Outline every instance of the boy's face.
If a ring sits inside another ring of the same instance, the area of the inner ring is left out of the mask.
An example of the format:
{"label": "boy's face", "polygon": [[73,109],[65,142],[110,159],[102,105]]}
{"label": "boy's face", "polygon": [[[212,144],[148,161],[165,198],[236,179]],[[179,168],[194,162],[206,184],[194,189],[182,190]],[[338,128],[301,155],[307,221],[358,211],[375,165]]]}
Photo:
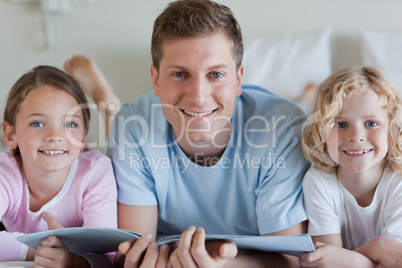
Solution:
{"label": "boy's face", "polygon": [[374,175],[381,174],[383,169],[388,148],[388,139],[389,127],[388,112],[384,107],[387,103],[386,97],[381,97],[372,90],[368,90],[358,95],[353,95],[349,100],[344,103],[341,113],[335,119],[335,126],[328,134],[328,139],[327,143],[329,156],[338,164],[338,172],[349,177],[353,175]]}
{"label": "boy's face", "polygon": [[236,97],[241,95],[241,81],[243,73],[243,66],[236,70],[236,63],[232,55],[232,44],[222,32],[209,36],[174,40],[163,44],[163,56],[160,63],[159,73],[152,65],[151,73],[155,94],[160,97],[164,115],[172,126],[175,137],[179,144],[187,149],[186,153],[193,154],[212,144],[215,149],[225,148],[230,136],[230,122],[235,109]]}

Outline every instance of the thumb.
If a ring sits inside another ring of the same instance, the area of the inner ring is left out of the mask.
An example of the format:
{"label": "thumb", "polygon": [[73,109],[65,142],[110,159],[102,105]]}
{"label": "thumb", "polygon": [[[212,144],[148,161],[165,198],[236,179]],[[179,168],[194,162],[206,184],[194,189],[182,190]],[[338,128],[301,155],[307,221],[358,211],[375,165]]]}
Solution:
{"label": "thumb", "polygon": [[43,214],[42,212],[42,218],[47,222],[48,228],[49,230],[60,229],[64,228],[63,226],[59,224],[57,220],[49,213],[48,212],[44,212]]}
{"label": "thumb", "polygon": [[325,243],[317,241],[317,242],[314,243],[315,248],[317,249],[327,244],[325,244]]}
{"label": "thumb", "polygon": [[61,240],[55,236],[49,236],[49,237],[42,241],[41,244],[41,245],[49,247],[56,248],[66,247],[62,240]]}
{"label": "thumb", "polygon": [[232,258],[236,256],[238,252],[238,250],[236,244],[232,242],[231,242],[223,244],[220,248],[219,251],[220,256],[224,258]]}

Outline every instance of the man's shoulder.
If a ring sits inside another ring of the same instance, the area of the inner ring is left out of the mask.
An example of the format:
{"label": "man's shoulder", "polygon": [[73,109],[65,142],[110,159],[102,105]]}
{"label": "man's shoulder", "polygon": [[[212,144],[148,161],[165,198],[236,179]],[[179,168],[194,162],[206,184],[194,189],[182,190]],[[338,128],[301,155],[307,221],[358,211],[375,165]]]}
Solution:
{"label": "man's shoulder", "polygon": [[161,104],[160,102],[160,98],[152,91],[140,96],[137,98],[131,101],[124,104],[121,109],[118,113],[117,116],[125,116],[137,114],[138,115],[148,115],[153,111],[160,109]]}
{"label": "man's shoulder", "polygon": [[253,114],[266,115],[280,115],[296,117],[302,116],[304,120],[306,116],[302,110],[295,104],[289,100],[282,96],[274,92],[256,85],[244,84],[242,87],[242,93],[238,100],[242,103],[245,111],[254,111]]}

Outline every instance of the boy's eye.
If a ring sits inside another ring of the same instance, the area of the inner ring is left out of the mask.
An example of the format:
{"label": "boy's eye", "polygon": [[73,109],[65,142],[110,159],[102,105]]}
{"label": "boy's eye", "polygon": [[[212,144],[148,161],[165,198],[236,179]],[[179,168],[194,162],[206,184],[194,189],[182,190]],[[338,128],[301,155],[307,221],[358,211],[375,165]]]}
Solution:
{"label": "boy's eye", "polygon": [[218,72],[214,72],[213,74],[212,72],[212,76],[215,78],[219,78],[223,75],[222,74]]}
{"label": "boy's eye", "polygon": [[183,77],[184,76],[184,72],[177,72],[173,74],[175,75],[173,76],[179,77]]}
{"label": "boy's eye", "polygon": [[374,127],[378,125],[378,123],[373,121],[370,121],[365,124],[369,127]]}
{"label": "boy's eye", "polygon": [[71,128],[73,128],[77,126],[75,123],[68,123],[67,122],[66,127]]}
{"label": "boy's eye", "polygon": [[337,128],[346,128],[347,126],[348,125],[344,122],[339,122],[337,123],[336,124]]}
{"label": "boy's eye", "polygon": [[33,122],[31,125],[31,126],[36,127],[43,127],[44,125],[42,123],[38,122]]}

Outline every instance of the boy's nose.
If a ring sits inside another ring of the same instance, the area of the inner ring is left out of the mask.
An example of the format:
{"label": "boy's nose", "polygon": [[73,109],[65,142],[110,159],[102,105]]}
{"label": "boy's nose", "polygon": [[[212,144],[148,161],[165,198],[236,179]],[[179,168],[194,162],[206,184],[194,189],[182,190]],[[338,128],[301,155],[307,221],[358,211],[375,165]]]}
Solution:
{"label": "boy's nose", "polygon": [[355,127],[351,127],[350,130],[349,141],[354,142],[360,142],[365,140],[365,131],[361,128],[357,126]]}

